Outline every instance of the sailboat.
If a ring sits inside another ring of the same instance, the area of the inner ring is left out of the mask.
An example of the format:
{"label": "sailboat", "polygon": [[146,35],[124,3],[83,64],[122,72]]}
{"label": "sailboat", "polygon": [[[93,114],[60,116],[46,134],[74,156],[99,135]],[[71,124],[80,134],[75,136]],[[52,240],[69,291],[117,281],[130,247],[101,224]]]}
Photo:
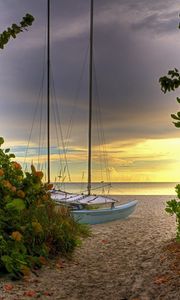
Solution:
{"label": "sailboat", "polygon": [[[137,204],[137,201],[132,201],[122,205],[116,206],[115,205],[116,200],[109,197],[98,195],[92,194],[91,178],[92,170],[91,172],[92,154],[92,101],[93,79],[93,12],[94,0],[90,0],[90,35],[89,76],[89,109],[88,150],[88,171],[87,194],[73,194],[58,190],[54,189],[51,190],[51,197],[56,203],[68,205],[71,207],[71,211],[72,215],[77,221],[81,223],[94,224],[103,223],[120,219],[124,219],[128,217],[134,210]],[[50,69],[49,71],[50,59],[49,26],[50,18],[50,0],[48,0],[48,22],[47,39],[48,43],[47,50],[47,124],[47,139],[48,143],[47,146],[48,150],[47,155],[47,170],[48,182],[50,182],[50,130],[49,126],[50,122]],[[111,203],[110,207],[94,209],[86,209],[86,205],[97,204],[99,205]]]}

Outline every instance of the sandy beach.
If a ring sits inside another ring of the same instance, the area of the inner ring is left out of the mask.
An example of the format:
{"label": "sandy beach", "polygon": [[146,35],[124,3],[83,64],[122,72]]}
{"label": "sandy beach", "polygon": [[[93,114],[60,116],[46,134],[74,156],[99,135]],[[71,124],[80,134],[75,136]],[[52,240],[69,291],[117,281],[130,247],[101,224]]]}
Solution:
{"label": "sandy beach", "polygon": [[[152,300],[156,299],[171,300],[176,300],[180,299],[180,271],[178,262],[173,259],[167,250],[167,246],[175,237],[175,217],[168,216],[164,210],[165,203],[172,196],[119,196],[118,198],[121,204],[130,200],[139,200],[138,206],[135,212],[126,220],[91,226],[92,232],[92,236],[84,240],[81,247],[77,248],[71,260],[59,258],[56,262],[52,262],[37,272],[38,276],[32,275],[24,281],[15,282],[11,282],[3,277],[0,282],[1,286],[0,299],[10,300],[11,299],[37,299],[95,300],[99,299],[106,300]],[[14,286],[7,290],[5,284],[11,284]]]}

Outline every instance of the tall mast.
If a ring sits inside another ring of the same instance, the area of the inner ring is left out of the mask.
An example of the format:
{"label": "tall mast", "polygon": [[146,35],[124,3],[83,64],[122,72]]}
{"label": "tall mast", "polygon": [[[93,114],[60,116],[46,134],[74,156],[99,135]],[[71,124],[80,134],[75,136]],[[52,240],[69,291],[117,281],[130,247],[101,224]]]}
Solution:
{"label": "tall mast", "polygon": [[48,184],[50,181],[50,0],[47,0],[47,174]]}
{"label": "tall mast", "polygon": [[91,191],[91,157],[92,139],[92,96],[93,78],[93,3],[94,5],[93,0],[91,0],[90,11],[90,46],[89,65],[89,123],[88,142],[88,186],[87,184],[88,195],[90,195]]}

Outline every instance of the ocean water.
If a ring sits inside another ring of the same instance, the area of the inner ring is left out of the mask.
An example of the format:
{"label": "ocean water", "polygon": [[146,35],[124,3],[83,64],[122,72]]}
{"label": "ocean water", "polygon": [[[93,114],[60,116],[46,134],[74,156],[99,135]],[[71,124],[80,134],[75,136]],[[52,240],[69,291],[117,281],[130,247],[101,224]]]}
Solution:
{"label": "ocean water", "polygon": [[[120,195],[175,195],[175,186],[180,183],[168,182],[121,182],[111,183],[111,187],[107,186],[105,183],[101,184],[97,183],[92,183],[92,192],[98,194]],[[86,192],[87,190],[87,183],[68,183],[58,184],[56,183],[57,186],[63,190],[64,190],[68,192],[79,193]]]}

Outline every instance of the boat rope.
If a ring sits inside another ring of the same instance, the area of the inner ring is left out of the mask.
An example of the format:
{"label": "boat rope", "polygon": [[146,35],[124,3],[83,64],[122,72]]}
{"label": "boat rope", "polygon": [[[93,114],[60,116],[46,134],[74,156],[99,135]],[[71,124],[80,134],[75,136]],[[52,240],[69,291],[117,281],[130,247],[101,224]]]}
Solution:
{"label": "boat rope", "polygon": [[84,192],[83,191],[83,185],[85,172],[83,170],[81,180],[80,193]]}
{"label": "boat rope", "polygon": [[[42,123],[43,111],[41,108],[40,113],[39,128],[39,134],[38,147],[39,145],[38,149],[38,153],[37,168],[39,171],[40,167],[40,158],[42,149],[41,145],[42,137]],[[42,95],[40,103],[40,107],[43,107],[43,95]]]}
{"label": "boat rope", "polygon": [[[75,117],[77,110],[77,103],[79,98],[81,87],[83,76],[84,74],[87,61],[88,54],[89,48],[89,44],[86,48],[84,58],[80,72],[80,73],[77,83],[78,81],[74,99],[73,101],[72,108],[70,115],[70,118],[68,123],[66,135],[65,134],[65,139],[62,138],[62,130],[60,126],[61,141],[62,140],[64,141],[63,148],[63,152],[65,157],[65,161],[68,161],[67,156],[68,151],[70,142],[70,140],[72,133],[73,124],[73,120]],[[66,176],[62,165],[60,165],[59,172],[59,176],[57,177],[61,178],[61,182],[62,184],[65,180]],[[66,164],[68,171],[68,175],[69,181],[71,181],[69,169],[69,163],[67,164],[66,162]],[[56,109],[55,107],[56,114],[59,109],[58,110],[57,100],[56,103]],[[53,90],[55,94],[54,81],[53,79],[53,81]],[[58,113],[57,115],[59,116],[60,114]],[[59,124],[60,124],[60,122],[56,122]],[[58,139],[58,135],[57,133],[57,137]]]}
{"label": "boat rope", "polygon": [[[92,190],[99,190],[101,188],[109,187],[110,188],[111,187],[111,183],[104,183],[103,185],[96,187],[92,187],[91,191]],[[87,189],[86,189],[82,191],[82,193],[86,193],[87,191]]]}
{"label": "boat rope", "polygon": [[86,48],[84,58],[82,65],[82,66],[78,80],[77,87],[75,94],[74,100],[72,106],[72,110],[70,114],[70,118],[69,123],[67,130],[66,137],[66,142],[65,147],[66,145],[66,152],[69,146],[70,140],[70,138],[71,134],[73,125],[73,120],[75,116],[75,112],[77,111],[77,101],[79,98],[80,91],[83,77],[85,69],[86,63],[87,65],[87,60],[89,49],[89,44]]}
{"label": "boat rope", "polygon": [[36,121],[36,117],[39,107],[42,102],[43,96],[43,91],[45,76],[45,45],[44,48],[43,54],[42,58],[43,56],[42,62],[43,60],[42,67],[42,75],[41,82],[37,98],[39,100],[36,103],[33,115],[33,119],[29,135],[27,146],[25,152],[23,164],[23,169],[26,170],[27,170],[27,160],[28,152],[30,148],[30,143],[32,139],[32,135],[34,127],[35,121]]}
{"label": "boat rope", "polygon": [[[96,118],[96,123],[98,135],[99,142],[99,146],[102,150],[99,151],[100,153],[101,175],[102,173],[102,161],[103,161],[105,166],[106,178],[107,182],[110,182],[110,173],[109,168],[107,151],[105,138],[103,124],[102,119],[102,115],[100,102],[100,98],[98,85],[97,80],[97,73],[95,63],[93,59],[94,71],[94,82],[96,101],[96,106],[95,104],[96,112],[95,116]],[[102,178],[103,180],[103,175]]]}
{"label": "boat rope", "polygon": [[[43,101],[45,97],[44,94],[45,79],[46,69],[46,30],[45,33],[45,43],[43,48],[42,65],[42,70],[41,74],[42,74],[41,82],[36,103],[34,110],[32,123],[29,136],[24,158],[23,167],[24,171],[27,171],[27,157],[29,153],[30,149],[30,144],[32,140],[32,137],[35,129],[36,133],[36,135],[38,131],[37,154],[37,169],[39,169],[43,170],[43,165],[41,162],[41,157],[44,153],[45,133],[45,126],[42,126],[43,118],[44,117],[43,112],[45,105],[43,108]],[[52,67],[50,65],[51,69],[51,73],[52,85],[51,89],[52,97],[52,104],[54,116],[56,130],[57,146],[59,153],[59,162],[62,168],[62,158],[60,158],[60,152],[61,146],[60,148],[60,143],[57,132],[59,130],[61,137],[63,153],[64,153],[64,158],[68,175],[70,181],[70,175],[67,163],[65,147],[64,145],[61,125],[59,117],[57,121],[57,114],[59,114],[59,109],[57,109],[58,107],[55,93],[54,82],[52,71]],[[44,133],[43,131],[44,128]]]}
{"label": "boat rope", "polygon": [[54,116],[55,123],[56,135],[57,143],[58,147],[59,161],[61,164],[61,170],[62,168],[62,162],[60,150],[60,141],[58,132],[60,132],[60,136],[62,145],[62,150],[64,158],[66,168],[64,169],[67,169],[67,173],[69,181],[71,181],[71,179],[68,164],[67,157],[67,153],[66,149],[63,135],[62,130],[61,121],[58,103],[57,104],[57,99],[55,91],[54,78],[53,79],[52,67],[51,69],[52,87],[52,93],[53,93],[52,97],[54,101],[52,101],[52,105]]}

